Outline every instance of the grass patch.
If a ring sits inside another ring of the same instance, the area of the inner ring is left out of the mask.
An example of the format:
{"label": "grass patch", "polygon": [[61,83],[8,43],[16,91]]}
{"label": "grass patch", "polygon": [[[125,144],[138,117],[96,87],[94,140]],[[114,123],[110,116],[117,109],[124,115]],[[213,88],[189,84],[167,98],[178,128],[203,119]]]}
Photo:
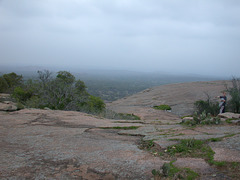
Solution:
{"label": "grass patch", "polygon": [[223,138],[211,138],[207,140],[210,142],[217,142],[222,141]]}
{"label": "grass patch", "polygon": [[155,146],[154,144],[154,140],[146,140],[148,141],[141,140],[139,147],[138,145],[139,149],[144,149],[149,151],[150,150]]}
{"label": "grass patch", "polygon": [[[214,161],[214,155],[215,153],[208,144],[210,142],[217,142],[223,140],[223,138],[231,137],[236,134],[230,134],[220,138],[212,138],[207,140],[187,139],[179,140],[181,139],[170,139],[172,140],[179,141],[179,144],[173,145],[166,148],[168,149],[157,148],[154,143],[154,140],[144,141],[142,140],[141,144],[138,148],[148,150],[152,154],[166,160],[171,161],[171,163],[167,163],[163,168],[159,170],[153,170],[152,173],[154,175],[154,179],[195,179],[199,177],[199,175],[190,169],[184,168],[183,169],[175,167],[172,160],[176,160],[178,157],[182,157],[201,158],[211,165],[216,167],[220,172],[225,174],[231,178],[236,179],[240,177],[240,162],[236,162]],[[164,168],[167,170],[162,169]]]}
{"label": "grass patch", "polygon": [[223,140],[224,138],[231,137],[235,136],[237,134],[230,134],[222,137],[216,138],[211,138],[206,141],[213,142],[218,142]]}
{"label": "grass patch", "polygon": [[[221,163],[215,162],[214,159],[214,155],[215,153],[208,145],[209,140],[203,141],[204,140],[188,139],[183,139],[185,140],[180,140],[180,143],[175,145],[170,146],[167,148],[167,152],[172,156],[179,157],[186,157],[201,158],[205,159],[209,164],[214,165],[212,164],[219,166],[223,164]],[[217,140],[219,140],[218,138]]]}
{"label": "grass patch", "polygon": [[182,139],[184,140],[180,140],[180,143],[175,145],[170,146],[167,148],[167,152],[172,156],[178,155],[183,156],[188,156],[197,157],[201,156],[202,154],[200,155],[200,152],[203,152],[198,150],[203,150],[201,149],[206,147],[202,145],[204,144],[204,142],[200,140],[190,139]]}
{"label": "grass patch", "polygon": [[234,136],[236,134],[231,134],[220,138],[213,138],[206,140],[198,140],[192,139],[180,140],[180,143],[176,145],[170,146],[167,149],[167,154],[168,152],[171,156],[178,157],[185,157],[202,158],[206,160],[210,165],[214,165],[217,169],[221,171],[230,177],[234,179],[240,177],[240,163],[238,162],[232,162],[218,161],[214,161],[214,155],[215,153],[208,144],[210,142],[214,142],[221,141],[223,138],[230,137]]}
{"label": "grass patch", "polygon": [[237,118],[228,118],[227,120],[226,118],[226,123],[227,123],[231,124],[233,120],[237,120]]}
{"label": "grass patch", "polygon": [[[174,145],[170,146],[165,150],[161,148],[157,148],[154,143],[154,140],[144,141],[142,140],[139,148],[149,151],[152,155],[161,157],[163,159],[173,161],[170,163],[164,165],[167,167],[163,167],[159,170],[153,170],[152,173],[154,175],[154,179],[196,179],[199,175],[190,169],[185,168],[181,169],[174,166],[173,165],[174,160],[179,157],[183,157],[201,158],[211,165],[215,166],[219,171],[225,174],[233,179],[240,177],[240,162],[236,162],[214,161],[214,155],[215,153],[208,144],[210,142],[215,142],[220,141],[224,138],[233,136],[236,134],[231,134],[225,136],[221,138],[212,138],[207,140],[185,139],[184,140],[174,139],[175,141],[179,141],[179,144]],[[164,171],[163,168],[167,168]]]}
{"label": "grass patch", "polygon": [[158,171],[154,169],[153,171],[152,169],[152,174],[154,175],[154,179],[161,179],[165,178],[169,179],[182,179],[193,180],[200,176],[199,175],[199,174],[188,168],[179,168],[173,165],[174,161],[169,162],[171,163],[164,163],[164,164],[161,169],[161,172],[160,170]]}
{"label": "grass patch", "polygon": [[223,173],[230,177],[230,179],[239,179],[240,175],[240,162],[227,162],[221,161],[223,162],[217,162],[221,164],[218,164],[217,169],[223,172],[225,172]]}
{"label": "grass patch", "polygon": [[163,104],[164,105],[154,106],[153,107],[154,109],[161,110],[171,110],[171,107],[169,105]]}
{"label": "grass patch", "polygon": [[188,126],[206,125],[217,125],[221,124],[221,120],[218,116],[214,117],[209,113],[208,114],[204,111],[199,115],[195,112],[193,115],[193,120],[186,120],[180,123],[180,124]]}

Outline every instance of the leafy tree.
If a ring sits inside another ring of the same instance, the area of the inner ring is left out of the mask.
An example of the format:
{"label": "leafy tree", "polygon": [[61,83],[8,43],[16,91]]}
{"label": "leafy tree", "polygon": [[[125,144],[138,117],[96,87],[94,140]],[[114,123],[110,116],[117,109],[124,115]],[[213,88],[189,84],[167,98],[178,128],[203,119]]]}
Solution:
{"label": "leafy tree", "polygon": [[12,72],[13,73],[5,74],[4,73],[3,78],[7,81],[9,88],[11,88],[15,86],[20,85],[22,83],[22,79],[23,79],[22,75],[17,75],[16,73]]}
{"label": "leafy tree", "polygon": [[71,84],[74,83],[75,79],[75,78],[70,72],[64,71],[59,71],[57,77],[57,79],[61,80],[67,84]]}
{"label": "leafy tree", "polygon": [[51,78],[51,74],[52,74],[50,71],[46,70],[42,71],[44,72],[40,71],[37,71],[38,75],[38,77],[42,83],[43,86],[45,86],[47,82],[49,82]]}
{"label": "leafy tree", "polygon": [[0,93],[2,93],[6,92],[8,88],[8,84],[6,80],[2,77],[0,77]]}
{"label": "leafy tree", "polygon": [[99,113],[105,109],[105,105],[103,101],[99,98],[91,95],[87,92],[86,87],[84,82],[80,80],[76,80],[74,76],[70,72],[64,71],[59,71],[56,76],[56,78],[51,78],[50,75],[52,74],[45,70],[44,72],[38,70],[39,78],[39,88],[35,91],[37,95],[32,98],[32,100],[28,101],[28,104],[34,104],[38,103],[40,108],[47,107],[52,109],[65,110],[73,110],[97,114],[95,113]]}
{"label": "leafy tree", "polygon": [[83,92],[86,92],[86,87],[84,82],[80,80],[77,80],[75,84],[75,86],[76,94],[80,94],[79,95]]}
{"label": "leafy tree", "polygon": [[[56,78],[48,81],[42,81],[41,79],[42,86],[43,88],[39,90],[38,94],[40,95],[41,99],[41,106],[50,107],[48,108],[54,109],[65,110],[68,105],[74,98],[74,90],[73,85],[75,77],[70,74],[71,73],[60,71],[62,72],[59,72]],[[41,72],[41,73],[44,77],[44,73]]]}
{"label": "leafy tree", "polygon": [[22,87],[16,87],[14,90],[13,94],[11,95],[20,102],[23,103],[25,102],[32,97],[32,93],[34,92],[24,90]]}
{"label": "leafy tree", "polygon": [[28,107],[41,108],[47,107],[51,109],[60,110],[73,110],[85,112],[95,114],[97,114],[105,110],[105,105],[103,101],[99,98],[91,95],[87,92],[86,87],[84,82],[80,80],[76,80],[74,76],[70,72],[64,71],[59,71],[54,79],[52,77],[52,73],[47,70],[42,71],[38,71],[38,79],[36,80],[29,79],[28,81],[22,82],[22,76],[17,75],[14,73],[6,74],[0,77],[0,91],[3,92],[8,91],[11,87],[12,91],[12,96],[20,103]]}
{"label": "leafy tree", "polygon": [[1,77],[0,78],[0,92],[12,92],[13,90],[16,86],[20,86],[21,85],[23,81],[21,80],[23,79],[22,75],[17,75],[16,73],[12,72],[13,73],[5,74]]}
{"label": "leafy tree", "polygon": [[92,96],[90,96],[87,102],[85,107],[86,107],[88,112],[91,113],[98,113],[104,110],[105,109],[105,105],[103,101],[103,100],[98,97]]}

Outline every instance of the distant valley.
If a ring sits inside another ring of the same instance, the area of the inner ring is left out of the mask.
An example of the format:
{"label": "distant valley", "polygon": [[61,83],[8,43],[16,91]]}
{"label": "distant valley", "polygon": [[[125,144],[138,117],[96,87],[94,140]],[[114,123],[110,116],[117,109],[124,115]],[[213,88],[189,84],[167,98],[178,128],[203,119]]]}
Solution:
{"label": "distant valley", "polygon": [[200,81],[210,81],[224,79],[221,77],[212,77],[197,75],[181,74],[183,75],[172,74],[157,72],[141,72],[114,70],[96,70],[74,69],[59,69],[55,68],[39,67],[32,66],[30,67],[20,67],[22,68],[14,67],[0,67],[0,75],[6,73],[14,72],[18,74],[22,74],[25,79],[32,78],[37,78],[38,74],[37,73],[38,70],[44,71],[43,70],[47,69],[51,72],[55,73],[61,70],[65,70],[70,72],[78,79],[84,81],[89,93],[93,95],[102,98],[106,102],[111,102],[137,93],[149,88],[166,84],[178,83]]}

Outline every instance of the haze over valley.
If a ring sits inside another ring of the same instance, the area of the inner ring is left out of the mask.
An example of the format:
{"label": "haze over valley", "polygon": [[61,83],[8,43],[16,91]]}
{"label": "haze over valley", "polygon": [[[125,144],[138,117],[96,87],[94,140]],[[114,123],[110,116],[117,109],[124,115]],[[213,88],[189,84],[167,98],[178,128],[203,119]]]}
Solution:
{"label": "haze over valley", "polygon": [[[226,77],[208,76],[193,74],[179,74],[175,73],[159,72],[142,72],[122,70],[105,70],[81,69],[73,68],[68,71],[71,73],[78,79],[83,80],[87,88],[89,93],[95,96],[100,97],[107,102],[116,100],[124,97],[129,96],[149,88],[165,84],[177,83],[199,81],[207,81],[228,79],[232,77]],[[18,67],[10,66],[4,68],[0,66],[0,75],[13,72],[23,76],[25,80],[33,78],[36,79],[39,77],[37,71],[41,71],[48,70],[54,74],[63,69],[53,68],[34,66],[29,67],[20,66]]]}

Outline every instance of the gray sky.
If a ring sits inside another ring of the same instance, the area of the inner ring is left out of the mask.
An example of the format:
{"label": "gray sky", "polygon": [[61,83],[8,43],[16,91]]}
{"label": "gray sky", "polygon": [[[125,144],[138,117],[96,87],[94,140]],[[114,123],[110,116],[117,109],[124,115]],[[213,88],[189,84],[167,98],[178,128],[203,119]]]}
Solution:
{"label": "gray sky", "polygon": [[0,61],[1,65],[48,66],[109,69],[116,69],[146,71],[157,71],[204,74],[209,75],[240,76],[240,0],[235,0],[0,0]]}

